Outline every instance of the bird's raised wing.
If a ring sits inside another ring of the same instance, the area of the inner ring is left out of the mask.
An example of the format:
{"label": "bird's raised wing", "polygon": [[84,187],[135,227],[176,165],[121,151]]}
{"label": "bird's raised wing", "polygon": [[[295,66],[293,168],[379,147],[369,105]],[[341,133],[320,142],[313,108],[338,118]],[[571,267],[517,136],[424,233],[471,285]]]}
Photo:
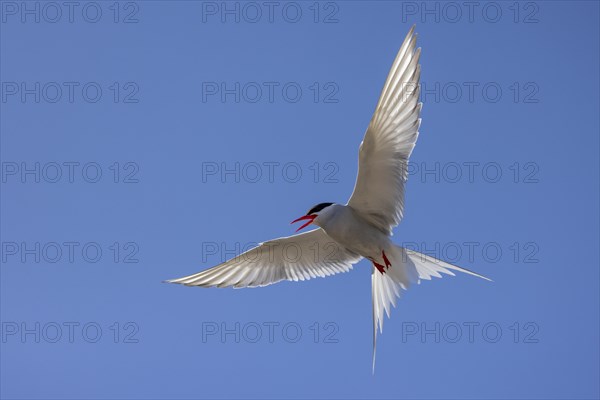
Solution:
{"label": "bird's raised wing", "polygon": [[419,103],[419,91],[420,67],[418,63],[420,55],[420,48],[415,51],[416,37],[413,26],[404,41],[395,59],[383,88],[381,95],[359,150],[359,168],[355,188],[348,205],[362,214],[365,219],[388,234],[400,221],[403,216],[404,200],[404,187],[408,174],[408,160],[417,140],[420,121],[421,102]]}
{"label": "bird's raised wing", "polygon": [[349,271],[354,263],[360,261],[361,256],[349,251],[329,237],[321,228],[293,236],[276,239],[266,242],[219,265],[195,274],[166,282],[177,283],[189,286],[215,287],[256,287],[269,285],[284,280],[295,281],[327,276]]}

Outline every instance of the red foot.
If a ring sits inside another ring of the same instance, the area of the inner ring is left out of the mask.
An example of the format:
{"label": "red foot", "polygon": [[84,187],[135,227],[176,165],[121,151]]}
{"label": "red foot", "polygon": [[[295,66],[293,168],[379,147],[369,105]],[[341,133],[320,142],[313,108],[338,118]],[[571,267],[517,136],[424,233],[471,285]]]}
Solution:
{"label": "red foot", "polygon": [[388,269],[391,265],[392,265],[388,258],[387,257],[384,251],[382,249],[382,256],[385,264]]}
{"label": "red foot", "polygon": [[390,267],[392,265],[388,258],[387,257],[384,251],[382,251],[382,255],[385,265],[385,266],[378,263],[372,259],[371,260],[373,264],[378,270],[381,274],[385,274],[386,269]]}
{"label": "red foot", "polygon": [[382,265],[372,260],[371,260],[373,264],[378,270],[381,274],[384,274],[385,272],[385,266]]}

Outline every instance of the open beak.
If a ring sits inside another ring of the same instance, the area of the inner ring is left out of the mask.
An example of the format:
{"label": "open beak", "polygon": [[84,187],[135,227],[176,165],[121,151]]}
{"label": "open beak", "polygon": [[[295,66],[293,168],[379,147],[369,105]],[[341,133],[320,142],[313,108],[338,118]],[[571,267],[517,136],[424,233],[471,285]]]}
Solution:
{"label": "open beak", "polygon": [[309,221],[300,226],[296,231],[297,232],[304,228],[312,223],[317,216],[318,215],[305,215],[291,222],[291,224],[301,221],[305,220]]}

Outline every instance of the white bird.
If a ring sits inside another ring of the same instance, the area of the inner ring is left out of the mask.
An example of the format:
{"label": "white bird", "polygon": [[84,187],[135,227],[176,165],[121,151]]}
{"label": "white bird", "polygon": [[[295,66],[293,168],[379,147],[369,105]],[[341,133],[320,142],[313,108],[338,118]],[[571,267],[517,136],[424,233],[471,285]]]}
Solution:
{"label": "white bird", "polygon": [[373,373],[375,366],[377,329],[382,332],[385,311],[389,319],[391,306],[396,306],[396,298],[413,283],[441,276],[440,273],[454,275],[453,270],[490,280],[484,276],[426,255],[396,245],[391,241],[392,229],[400,223],[404,213],[404,188],[407,178],[408,161],[417,139],[422,105],[419,101],[420,48],[415,50],[417,37],[412,26],[394,61],[359,150],[359,168],[354,190],[347,204],[321,203],[313,207],[303,216],[292,222],[306,221],[297,231],[313,223],[320,228],[301,234],[271,240],[217,266],[192,275],[167,281],[191,286],[214,287],[254,287],[265,286],[285,280],[297,281],[349,271],[355,263],[366,257],[372,264],[373,346]]}

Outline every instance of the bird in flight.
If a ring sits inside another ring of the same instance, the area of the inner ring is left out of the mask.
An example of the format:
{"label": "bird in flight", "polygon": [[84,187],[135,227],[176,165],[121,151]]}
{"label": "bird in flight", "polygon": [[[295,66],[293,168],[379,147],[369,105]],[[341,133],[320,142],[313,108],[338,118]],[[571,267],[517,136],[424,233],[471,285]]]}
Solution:
{"label": "bird in flight", "polygon": [[411,284],[458,271],[489,280],[484,276],[415,251],[395,245],[391,239],[392,229],[398,225],[404,214],[404,190],[408,175],[408,161],[418,137],[422,104],[419,100],[420,82],[420,48],[416,48],[416,35],[413,26],[408,33],[394,61],[359,149],[359,168],[354,190],[347,204],[319,203],[292,223],[304,221],[298,231],[314,223],[319,228],[303,233],[268,241],[221,264],[192,275],[167,281],[189,286],[238,288],[267,286],[284,280],[300,281],[349,271],[354,264],[366,257],[372,264],[371,278],[373,315],[373,373],[375,365],[377,330],[382,333],[385,312],[389,319],[391,306],[396,306],[396,300]]}

